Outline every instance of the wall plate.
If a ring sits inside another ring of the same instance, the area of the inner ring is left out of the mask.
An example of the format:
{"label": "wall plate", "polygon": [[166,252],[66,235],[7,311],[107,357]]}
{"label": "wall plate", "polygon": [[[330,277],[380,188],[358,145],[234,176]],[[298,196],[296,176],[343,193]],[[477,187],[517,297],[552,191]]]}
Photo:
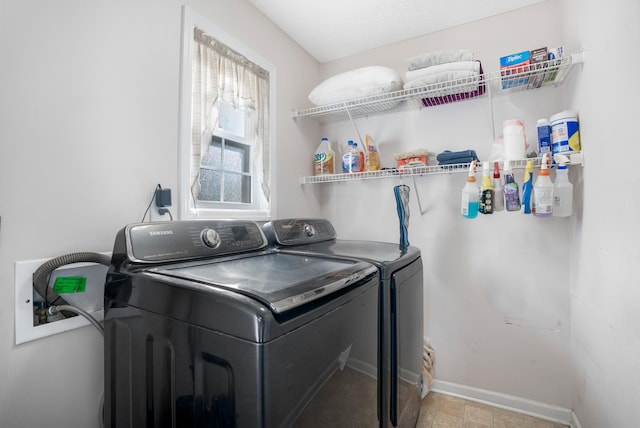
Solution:
{"label": "wall plate", "polygon": [[[82,316],[78,316],[60,320],[41,325],[34,325],[34,294],[32,278],[33,272],[50,258],[38,260],[20,261],[15,262],[15,337],[16,345],[82,327],[91,324]],[[56,278],[60,276],[79,276],[87,279],[85,292],[81,293],[64,294],[63,296],[71,305],[76,306],[88,312],[98,321],[102,321],[104,316],[103,312],[104,286],[108,266],[99,264],[82,262],[70,264],[57,269],[50,275],[49,288],[54,283]]]}

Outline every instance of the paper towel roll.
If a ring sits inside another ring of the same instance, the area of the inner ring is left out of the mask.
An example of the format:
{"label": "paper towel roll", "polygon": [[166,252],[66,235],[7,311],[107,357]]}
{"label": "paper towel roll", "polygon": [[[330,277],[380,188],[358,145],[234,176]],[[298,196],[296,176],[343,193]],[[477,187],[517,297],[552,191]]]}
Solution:
{"label": "paper towel roll", "polygon": [[526,159],[526,140],[524,122],[521,120],[513,119],[504,121],[503,126],[504,159],[508,161]]}

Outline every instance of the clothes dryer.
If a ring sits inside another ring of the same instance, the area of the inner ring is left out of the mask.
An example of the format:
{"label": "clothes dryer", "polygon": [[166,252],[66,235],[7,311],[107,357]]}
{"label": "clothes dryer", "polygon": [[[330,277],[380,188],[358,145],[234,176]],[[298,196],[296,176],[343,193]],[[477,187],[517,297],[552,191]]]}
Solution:
{"label": "clothes dryer", "polygon": [[419,414],[421,391],[424,386],[424,379],[422,379],[424,330],[423,323],[423,268],[420,249],[411,246],[405,247],[392,243],[336,239],[336,233],[332,224],[326,219],[279,219],[263,224],[265,233],[272,245],[283,253],[305,255],[320,255],[362,260],[373,264],[378,268],[380,277],[378,330],[379,334],[379,390],[380,408],[379,423],[381,427],[414,427]]}

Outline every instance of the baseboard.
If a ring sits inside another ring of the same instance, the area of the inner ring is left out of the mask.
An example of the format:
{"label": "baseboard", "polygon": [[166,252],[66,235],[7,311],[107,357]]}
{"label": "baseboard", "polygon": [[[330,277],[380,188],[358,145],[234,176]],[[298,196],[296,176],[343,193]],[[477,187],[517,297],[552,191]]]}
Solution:
{"label": "baseboard", "polygon": [[518,397],[486,390],[439,380],[435,379],[431,389],[432,391],[486,404],[496,407],[514,411],[547,420],[568,425],[574,428],[581,428],[581,424],[573,410],[558,406],[554,406],[539,402]]}

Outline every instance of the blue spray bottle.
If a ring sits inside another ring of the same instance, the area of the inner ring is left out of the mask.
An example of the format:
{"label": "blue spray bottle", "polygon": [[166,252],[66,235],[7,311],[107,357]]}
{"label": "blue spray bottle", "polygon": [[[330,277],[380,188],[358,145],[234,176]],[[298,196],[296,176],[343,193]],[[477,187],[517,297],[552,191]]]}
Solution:
{"label": "blue spray bottle", "polygon": [[533,160],[528,160],[526,165],[523,184],[522,189],[522,207],[524,214],[531,214],[532,212],[531,208],[532,202],[531,200],[533,188]]}
{"label": "blue spray bottle", "polygon": [[470,165],[467,179],[464,187],[462,191],[461,208],[461,213],[463,217],[471,219],[478,217],[479,205],[479,199],[480,189],[476,181],[475,175],[476,171],[476,162],[474,159]]}

